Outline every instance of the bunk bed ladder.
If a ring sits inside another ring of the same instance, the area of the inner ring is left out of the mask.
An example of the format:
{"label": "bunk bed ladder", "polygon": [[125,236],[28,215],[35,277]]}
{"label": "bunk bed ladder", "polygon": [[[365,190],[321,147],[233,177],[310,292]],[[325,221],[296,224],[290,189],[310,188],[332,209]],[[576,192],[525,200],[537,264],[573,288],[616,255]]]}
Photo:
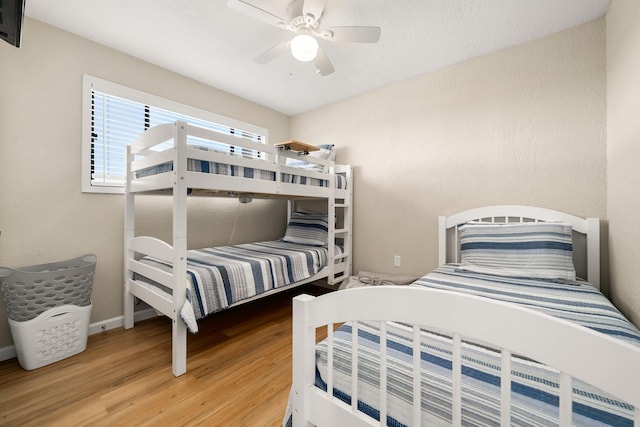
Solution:
{"label": "bunk bed ladder", "polygon": [[[351,166],[331,166],[330,196],[328,202],[328,216],[329,234],[328,245],[329,259],[328,264],[329,268],[328,285],[339,283],[351,275],[352,259],[352,195],[353,187],[351,170]],[[344,176],[348,184],[347,192],[344,198],[336,198],[335,185],[336,174]],[[342,251],[340,255],[335,255],[336,239],[342,239]],[[336,262],[343,263],[344,266],[337,275],[335,270]],[[337,214],[341,216],[340,224],[341,228],[336,228],[336,222]]]}

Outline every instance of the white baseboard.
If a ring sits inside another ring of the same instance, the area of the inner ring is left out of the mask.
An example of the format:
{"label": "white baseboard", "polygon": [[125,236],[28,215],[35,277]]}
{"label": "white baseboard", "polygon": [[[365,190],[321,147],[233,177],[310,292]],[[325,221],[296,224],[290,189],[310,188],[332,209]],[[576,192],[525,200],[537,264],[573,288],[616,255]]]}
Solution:
{"label": "white baseboard", "polygon": [[[88,335],[92,335],[109,330],[118,328],[124,326],[124,320],[123,316],[118,316],[113,318],[93,323],[89,325]],[[135,312],[134,318],[136,322],[159,316],[153,308],[149,308]],[[16,351],[14,345],[4,347],[0,348],[0,361],[2,361],[17,357]]]}
{"label": "white baseboard", "polygon": [[[89,330],[88,334],[93,335],[102,332],[124,326],[124,318],[122,315],[113,318],[102,321],[96,322],[89,325]],[[151,308],[146,309],[135,312],[134,321],[137,322],[158,316],[155,310]]]}

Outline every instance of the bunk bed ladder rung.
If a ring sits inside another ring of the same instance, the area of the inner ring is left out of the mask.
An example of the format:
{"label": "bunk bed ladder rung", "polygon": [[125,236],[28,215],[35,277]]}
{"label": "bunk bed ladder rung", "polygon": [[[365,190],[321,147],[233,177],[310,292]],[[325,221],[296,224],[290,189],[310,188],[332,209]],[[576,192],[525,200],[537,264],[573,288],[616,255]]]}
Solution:
{"label": "bunk bed ladder rung", "polygon": [[343,274],[339,276],[335,276],[333,279],[333,282],[336,283],[341,282],[348,278],[349,276],[345,274]]}
{"label": "bunk bed ladder rung", "polygon": [[[352,245],[351,238],[352,223],[351,200],[351,193],[342,198],[336,198],[336,193],[332,184],[328,204],[328,216],[329,238],[328,246],[329,254],[328,258],[329,268],[329,275],[328,284],[332,285],[341,281],[347,278],[351,275],[351,249]],[[342,253],[336,256],[334,251],[337,236],[343,237],[344,242],[342,248]],[[343,221],[341,223],[342,228],[336,228],[337,223],[336,218],[339,212]],[[343,267],[341,272],[336,271],[336,262],[342,263]],[[347,178],[350,178],[350,171],[346,171]],[[332,172],[336,170],[331,168]]]}

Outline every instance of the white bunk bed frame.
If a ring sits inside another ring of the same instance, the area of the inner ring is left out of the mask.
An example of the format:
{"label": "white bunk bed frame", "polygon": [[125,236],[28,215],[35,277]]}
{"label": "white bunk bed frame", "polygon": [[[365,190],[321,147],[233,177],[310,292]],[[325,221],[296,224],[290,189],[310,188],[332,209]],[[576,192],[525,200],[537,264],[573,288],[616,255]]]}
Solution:
{"label": "white bunk bed frame", "polygon": [[[329,233],[327,266],[310,278],[285,287],[277,288],[251,298],[237,302],[234,306],[300,285],[325,278],[330,285],[339,282],[351,274],[352,228],[352,179],[351,167],[347,165],[336,165],[332,162],[230,135],[225,135],[195,126],[182,121],[153,126],[127,147],[127,168],[124,239],[125,270],[124,285],[124,328],[128,329],[134,327],[134,301],[137,297],[172,320],[172,372],[176,377],[186,373],[187,335],[186,326],[180,317],[180,311],[186,300],[187,274],[187,193],[225,197],[247,194],[255,198],[284,198],[289,200],[288,215],[291,216],[295,199],[323,199],[327,201]],[[172,245],[151,236],[135,236],[135,206],[136,194],[171,194],[173,202],[173,230]],[[275,172],[275,181],[188,171],[187,158]],[[260,158],[251,158],[195,148],[187,143],[189,136],[226,144],[243,150],[252,150],[261,153]],[[328,181],[328,186],[322,187],[281,182],[282,173]],[[173,264],[172,272],[168,273],[139,262],[143,256],[150,256]],[[291,167],[286,165],[286,158],[294,158],[323,166],[326,172]],[[165,164],[173,161],[173,170],[143,177],[136,177],[139,171]],[[171,295],[154,286],[134,278],[135,273],[144,276],[172,290]],[[335,178],[340,173],[347,181],[347,189],[336,189]],[[335,238],[343,238],[343,253],[335,255]],[[153,150],[157,145],[171,143],[171,149]],[[341,228],[336,228],[336,214],[341,215]]]}
{"label": "white bunk bed frame", "polygon": [[[567,321],[512,304],[435,289],[397,286],[379,286],[351,289],[331,293],[315,298],[304,294],[293,300],[293,384],[291,398],[293,426],[334,426],[338,425],[361,426],[386,425],[386,363],[382,354],[380,398],[380,423],[358,411],[355,398],[350,406],[332,396],[333,373],[328,374],[327,392],[315,386],[316,355],[315,350],[315,328],[327,327],[329,372],[332,372],[333,347],[332,342],[334,325],[348,321],[393,320],[414,325],[414,348],[419,348],[419,326],[448,333],[454,337],[453,372],[453,425],[461,425],[461,340],[469,338],[491,345],[502,352],[501,372],[510,372],[511,354],[523,355],[560,370],[560,426],[570,426],[572,414],[571,403],[572,378],[580,379],[634,406],[634,425],[640,425],[640,348]],[[457,238],[446,238],[462,223],[478,219],[500,222],[519,222],[537,220],[570,222],[576,232],[587,235],[588,280],[595,285],[599,285],[599,220],[595,218],[584,219],[552,210],[523,206],[495,206],[471,210],[439,219],[440,265],[447,261],[447,243],[457,242]],[[501,377],[501,425],[510,426],[510,376]],[[420,375],[414,374],[413,426],[420,426]],[[386,331],[381,323],[381,348],[385,348]],[[420,373],[419,356],[413,359],[414,373]],[[351,395],[357,395],[358,381],[352,381]],[[604,363],[615,369],[596,369]],[[357,374],[356,363],[351,369]]]}

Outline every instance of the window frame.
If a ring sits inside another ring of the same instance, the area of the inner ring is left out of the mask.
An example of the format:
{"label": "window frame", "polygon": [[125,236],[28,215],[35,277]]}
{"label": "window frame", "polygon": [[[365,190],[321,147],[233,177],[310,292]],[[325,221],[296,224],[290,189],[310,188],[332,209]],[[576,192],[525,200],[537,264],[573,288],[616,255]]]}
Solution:
{"label": "window frame", "polygon": [[268,129],[218,114],[145,92],[85,74],[83,78],[82,101],[82,138],[81,185],[83,193],[125,194],[125,185],[99,185],[92,183],[91,172],[92,126],[92,92],[95,91],[115,96],[154,107],[229,127],[261,135],[263,144],[268,144]]}

